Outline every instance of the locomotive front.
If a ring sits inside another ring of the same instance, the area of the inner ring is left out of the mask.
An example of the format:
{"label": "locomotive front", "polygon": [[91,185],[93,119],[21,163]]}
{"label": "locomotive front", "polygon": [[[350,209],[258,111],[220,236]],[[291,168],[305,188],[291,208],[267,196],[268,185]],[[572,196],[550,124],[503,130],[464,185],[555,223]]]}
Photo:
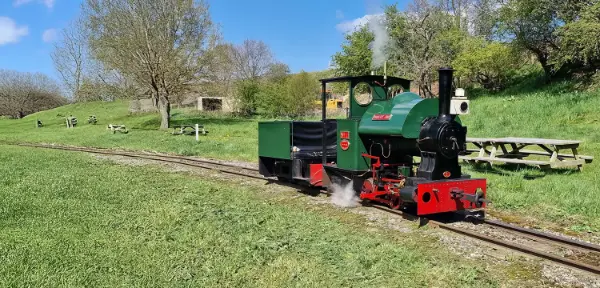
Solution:
{"label": "locomotive front", "polygon": [[[371,160],[370,177],[364,180],[360,193],[360,198],[386,204],[395,209],[411,206],[415,207],[418,215],[432,214],[462,210],[484,208],[486,203],[486,179],[470,179],[470,175],[463,175],[459,163],[459,156],[466,148],[466,140],[467,128],[458,121],[457,115],[469,113],[469,103],[464,96],[462,89],[458,89],[456,98],[451,97],[453,69],[443,67],[439,72],[439,97],[436,103],[427,99],[417,99],[400,94],[391,99],[393,108],[389,110],[389,116],[383,117],[373,111],[380,109],[376,106],[364,115],[359,128],[361,140],[369,147],[381,147],[380,152],[373,148],[361,155]],[[416,156],[421,158],[415,173],[412,169],[405,169],[417,164],[412,161]],[[436,115],[431,113],[437,103]],[[382,118],[389,121],[374,121]],[[389,120],[396,118],[395,122]]]}

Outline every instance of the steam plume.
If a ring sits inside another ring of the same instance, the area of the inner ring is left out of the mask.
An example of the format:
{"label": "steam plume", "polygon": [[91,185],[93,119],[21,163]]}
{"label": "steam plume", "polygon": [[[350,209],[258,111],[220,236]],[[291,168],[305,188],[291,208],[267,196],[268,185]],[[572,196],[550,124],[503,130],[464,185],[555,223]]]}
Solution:
{"label": "steam plume", "polygon": [[382,6],[379,0],[366,0],[367,8],[367,13],[374,16],[369,19],[368,23],[368,27],[370,31],[374,34],[374,40],[371,44],[372,56],[372,63],[371,68],[376,69],[382,67],[388,59],[386,51],[387,46],[389,41],[389,36],[385,24],[385,16],[382,10]]}
{"label": "steam plume", "polygon": [[353,187],[353,181],[352,181],[344,186],[342,186],[337,184],[333,184],[332,187],[333,192],[332,194],[331,201],[334,205],[342,207],[354,207],[358,206],[359,199],[356,195],[356,193]]}

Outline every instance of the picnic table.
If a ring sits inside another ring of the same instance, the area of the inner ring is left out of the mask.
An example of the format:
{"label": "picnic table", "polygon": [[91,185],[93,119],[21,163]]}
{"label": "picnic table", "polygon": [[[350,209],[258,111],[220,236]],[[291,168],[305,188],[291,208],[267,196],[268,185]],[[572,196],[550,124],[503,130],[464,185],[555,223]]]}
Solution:
{"label": "picnic table", "polygon": [[193,134],[193,133],[197,132],[202,134],[205,135],[209,132],[205,130],[205,129],[203,125],[195,124],[193,125],[173,125],[173,129],[174,129],[172,133],[173,135],[177,135],[186,134],[187,129],[189,128],[191,131],[187,133]]}
{"label": "picnic table", "polygon": [[124,126],[126,125],[117,125],[109,124],[107,127],[108,130],[109,128],[114,135],[117,131],[118,132],[126,134],[128,133],[128,129]]}
{"label": "picnic table", "polygon": [[[591,156],[579,155],[577,150],[581,142],[576,140],[566,140],[548,139],[507,137],[505,138],[467,138],[467,143],[471,143],[478,148],[472,149],[467,149],[465,155],[477,153],[476,157],[464,156],[460,156],[461,159],[468,162],[477,162],[521,164],[537,166],[541,168],[551,168],[576,167],[581,170],[584,163],[592,163],[593,157]],[[539,160],[523,159],[531,156],[538,156],[538,158],[549,158],[546,160]],[[532,146],[542,148],[542,150],[525,150]]]}
{"label": "picnic table", "polygon": [[195,124],[193,125],[174,125],[173,128],[174,130],[172,134],[177,135],[186,134],[186,129],[189,129],[188,128],[192,130],[189,134],[193,135],[195,133],[196,142],[197,141],[199,141],[199,136],[200,132],[203,135],[207,135],[208,131],[205,129],[203,125]]}

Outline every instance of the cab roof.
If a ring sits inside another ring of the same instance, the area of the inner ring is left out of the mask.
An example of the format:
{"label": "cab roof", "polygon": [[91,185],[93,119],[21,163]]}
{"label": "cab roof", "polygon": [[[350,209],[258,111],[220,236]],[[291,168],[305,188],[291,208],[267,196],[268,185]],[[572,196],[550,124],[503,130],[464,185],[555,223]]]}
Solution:
{"label": "cab roof", "polygon": [[366,82],[375,82],[383,87],[382,83],[386,82],[386,86],[390,86],[392,85],[399,84],[403,86],[406,86],[410,84],[411,80],[406,79],[397,77],[387,76],[387,81],[385,80],[383,75],[364,75],[360,76],[347,76],[328,78],[318,80],[323,83],[338,82],[351,82],[355,83]]}

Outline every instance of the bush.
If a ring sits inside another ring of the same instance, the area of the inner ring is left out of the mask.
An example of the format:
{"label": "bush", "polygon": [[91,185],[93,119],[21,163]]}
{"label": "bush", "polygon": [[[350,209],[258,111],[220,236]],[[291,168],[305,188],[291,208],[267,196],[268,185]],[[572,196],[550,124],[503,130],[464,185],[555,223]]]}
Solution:
{"label": "bush", "polygon": [[479,38],[465,39],[463,48],[453,63],[457,76],[467,77],[469,81],[480,84],[484,88],[488,90],[501,90],[515,77],[517,70],[521,68],[523,64],[523,59],[522,54],[516,51],[509,46],[503,43],[487,41]]}
{"label": "bush", "polygon": [[313,109],[313,104],[319,94],[318,82],[308,72],[302,72],[288,78],[284,81],[272,82],[267,82],[262,84],[258,98],[263,112],[266,116],[273,117],[294,117],[308,115]]}
{"label": "bush", "polygon": [[257,98],[260,91],[260,86],[258,80],[243,80],[236,83],[236,94],[235,92],[236,107],[240,114],[244,116],[249,116],[255,113],[258,104],[258,100]]}

